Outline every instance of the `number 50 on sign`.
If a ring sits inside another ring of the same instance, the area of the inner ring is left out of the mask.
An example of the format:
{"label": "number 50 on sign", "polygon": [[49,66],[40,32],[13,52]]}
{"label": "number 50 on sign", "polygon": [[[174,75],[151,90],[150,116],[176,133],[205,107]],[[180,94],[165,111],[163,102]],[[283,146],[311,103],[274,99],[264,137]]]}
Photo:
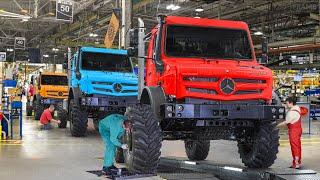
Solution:
{"label": "number 50 on sign", "polygon": [[73,8],[74,2],[71,0],[57,0],[56,3],[56,16],[57,20],[69,21],[72,22],[73,18]]}

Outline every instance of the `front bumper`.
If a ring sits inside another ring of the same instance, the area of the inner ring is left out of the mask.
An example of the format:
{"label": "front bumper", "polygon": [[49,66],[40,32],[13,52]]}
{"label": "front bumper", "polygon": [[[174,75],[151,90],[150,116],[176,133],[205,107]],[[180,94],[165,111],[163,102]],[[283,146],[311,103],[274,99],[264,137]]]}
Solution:
{"label": "front bumper", "polygon": [[80,104],[83,106],[102,107],[125,107],[129,104],[135,104],[137,101],[137,97],[133,96],[127,97],[122,97],[108,96],[104,96],[102,97],[82,97],[80,100]]}
{"label": "front bumper", "polygon": [[62,103],[64,99],[41,99],[41,103],[47,105]]}
{"label": "front bumper", "polygon": [[229,120],[272,120],[276,121],[278,119],[284,119],[285,115],[285,108],[281,106],[269,105],[250,105],[224,104],[217,105],[199,104],[172,104],[168,103],[161,106],[161,110],[162,114],[165,119],[206,119]]}

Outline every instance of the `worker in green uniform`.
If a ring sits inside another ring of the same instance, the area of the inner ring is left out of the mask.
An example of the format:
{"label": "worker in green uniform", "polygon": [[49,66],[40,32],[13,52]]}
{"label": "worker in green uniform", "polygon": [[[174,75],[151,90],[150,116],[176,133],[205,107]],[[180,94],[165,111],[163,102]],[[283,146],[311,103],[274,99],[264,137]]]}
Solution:
{"label": "worker in green uniform", "polygon": [[106,117],[99,122],[99,131],[102,138],[106,146],[104,159],[103,172],[107,174],[113,174],[111,173],[117,171],[117,169],[114,165],[114,164],[116,153],[117,148],[121,148],[124,150],[128,148],[127,144],[122,144],[119,139],[124,135],[125,131],[130,131],[131,123],[131,118],[129,114],[130,114],[128,108],[125,114],[126,115],[114,114],[110,115]]}

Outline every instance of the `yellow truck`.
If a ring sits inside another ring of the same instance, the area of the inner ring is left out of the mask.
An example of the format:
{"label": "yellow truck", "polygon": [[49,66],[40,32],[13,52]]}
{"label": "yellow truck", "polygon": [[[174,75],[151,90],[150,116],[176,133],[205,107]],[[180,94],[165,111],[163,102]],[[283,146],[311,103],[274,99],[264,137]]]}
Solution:
{"label": "yellow truck", "polygon": [[35,120],[39,120],[42,113],[44,109],[50,106],[50,104],[56,105],[55,106],[55,110],[57,113],[58,119],[61,120],[61,124],[59,124],[60,129],[61,128],[66,128],[67,122],[67,111],[63,109],[63,100],[68,98],[68,80],[67,75],[66,73],[48,72],[42,72],[38,77],[35,83],[35,93],[33,97],[33,103],[32,103],[35,119]]}

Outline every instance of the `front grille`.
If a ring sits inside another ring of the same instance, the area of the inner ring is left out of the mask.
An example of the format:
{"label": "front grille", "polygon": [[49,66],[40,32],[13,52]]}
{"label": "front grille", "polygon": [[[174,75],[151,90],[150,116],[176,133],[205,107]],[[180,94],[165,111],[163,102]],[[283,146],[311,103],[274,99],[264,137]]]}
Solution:
{"label": "front grille", "polygon": [[264,80],[252,79],[238,78],[233,78],[234,82],[239,83],[251,83],[262,84],[267,82]]}
{"label": "front grille", "polygon": [[100,88],[98,88],[94,87],[96,88],[92,88],[97,91],[108,92],[112,93],[112,90],[108,89]]}
{"label": "front grille", "polygon": [[92,84],[101,85],[113,85],[113,82],[103,82],[93,81]]}
{"label": "front grille", "polygon": [[200,93],[212,95],[257,95],[262,94],[264,89],[266,88],[267,80],[263,79],[244,78],[234,77],[223,77],[225,78],[217,77],[198,77],[190,75],[186,75],[188,76],[183,76],[183,81],[185,84],[186,90],[191,93]]}
{"label": "front grille", "polygon": [[210,94],[216,94],[218,93],[214,90],[208,89],[192,88],[187,88],[189,92],[203,93]]}
{"label": "front grille", "polygon": [[122,93],[136,93],[138,91],[134,90],[123,90]]}
{"label": "front grille", "polygon": [[236,91],[236,93],[234,94],[238,95],[253,94],[258,94],[262,93],[262,90],[239,90],[241,91]]}
{"label": "front grille", "polygon": [[122,86],[137,86],[137,84],[133,83],[135,84],[125,83],[121,83]]}
{"label": "front grille", "polygon": [[64,97],[68,95],[68,92],[66,91],[47,91],[47,95],[50,96]]}
{"label": "front grille", "polygon": [[211,77],[199,77],[191,76],[187,76],[183,78],[184,81],[188,81],[201,82],[216,82],[220,79],[219,78]]}

